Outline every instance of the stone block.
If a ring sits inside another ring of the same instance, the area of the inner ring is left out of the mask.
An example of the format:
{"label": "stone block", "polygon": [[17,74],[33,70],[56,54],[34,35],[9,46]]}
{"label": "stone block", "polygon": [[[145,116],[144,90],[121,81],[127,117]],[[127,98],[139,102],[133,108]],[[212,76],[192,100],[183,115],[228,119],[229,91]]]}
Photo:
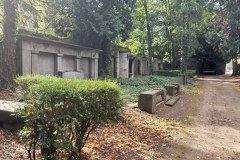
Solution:
{"label": "stone block", "polygon": [[179,101],[180,97],[181,96],[176,96],[172,97],[168,102],[167,100],[166,105],[172,107]]}
{"label": "stone block", "polygon": [[71,79],[72,78],[80,79],[84,78],[84,73],[80,72],[63,72],[62,75],[63,78]]}
{"label": "stone block", "polygon": [[180,83],[184,85],[187,84],[188,80],[188,76],[185,74],[181,74],[179,75],[180,77]]}
{"label": "stone block", "polygon": [[16,102],[4,101],[0,100],[0,122],[4,128],[9,129],[17,128],[15,127],[22,123],[23,120],[18,119],[13,115],[16,110],[16,109],[23,108],[25,104]]}
{"label": "stone block", "polygon": [[180,93],[180,85],[178,84],[171,84],[173,85],[169,85],[164,87],[167,91],[167,94],[170,96],[174,96]]}
{"label": "stone block", "polygon": [[162,90],[151,90],[149,91],[143,92],[139,95],[138,106],[141,110],[145,111],[151,114],[155,113],[159,107],[164,107],[165,102],[164,99],[163,95],[164,91]]}
{"label": "stone block", "polygon": [[180,84],[178,83],[173,83],[175,84],[171,84],[177,87],[177,92],[179,95],[180,91]]}

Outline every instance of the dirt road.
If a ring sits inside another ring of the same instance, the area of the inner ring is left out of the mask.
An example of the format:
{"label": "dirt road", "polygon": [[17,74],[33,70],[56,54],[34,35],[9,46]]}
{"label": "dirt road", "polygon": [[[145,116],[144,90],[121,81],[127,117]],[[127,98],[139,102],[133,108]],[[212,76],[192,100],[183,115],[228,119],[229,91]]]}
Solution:
{"label": "dirt road", "polygon": [[178,158],[185,160],[199,159],[210,160],[218,159],[228,160],[235,159],[240,160],[240,93],[239,80],[233,79],[226,76],[207,77],[199,78],[203,92],[200,102],[198,105],[198,113],[192,117],[193,124],[186,128],[185,137],[181,143],[185,143],[184,148],[183,146],[182,155]]}

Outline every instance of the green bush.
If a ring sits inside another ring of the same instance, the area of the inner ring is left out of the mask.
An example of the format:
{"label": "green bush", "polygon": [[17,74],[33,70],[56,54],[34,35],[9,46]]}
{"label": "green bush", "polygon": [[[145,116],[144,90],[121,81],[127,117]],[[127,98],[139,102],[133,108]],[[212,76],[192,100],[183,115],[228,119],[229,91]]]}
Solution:
{"label": "green bush", "polygon": [[41,150],[42,159],[59,159],[60,153],[64,153],[70,158],[79,159],[79,154],[84,145],[85,144],[90,133],[101,124],[111,122],[118,120],[121,112],[122,102],[120,95],[120,88],[115,83],[104,81],[82,80],[75,80],[77,79],[68,80],[60,78],[47,76],[25,76],[17,79],[19,85],[18,89],[23,101],[24,101],[29,105],[24,109],[19,111],[18,115],[25,118],[25,125],[20,134],[28,139],[29,145],[28,152],[30,157],[35,157],[36,146],[40,146]]}
{"label": "green bush", "polygon": [[[180,71],[178,70],[160,70],[162,71],[157,71],[153,74],[161,76],[174,77],[178,77],[180,73]],[[188,76],[191,78],[195,76],[196,75],[196,71],[194,70],[188,70]]]}

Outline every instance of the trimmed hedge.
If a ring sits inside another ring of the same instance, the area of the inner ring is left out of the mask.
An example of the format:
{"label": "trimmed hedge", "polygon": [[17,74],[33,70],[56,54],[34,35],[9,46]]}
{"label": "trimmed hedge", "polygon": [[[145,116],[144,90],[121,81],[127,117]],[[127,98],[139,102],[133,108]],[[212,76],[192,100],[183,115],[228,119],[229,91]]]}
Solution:
{"label": "trimmed hedge", "polygon": [[[180,73],[180,71],[178,70],[160,70],[162,71],[157,71],[153,73],[156,75],[162,76],[173,77],[178,77]],[[196,75],[196,71],[194,70],[188,70],[188,76],[191,78],[195,76]]]}
{"label": "trimmed hedge", "polygon": [[25,126],[22,131],[22,136],[28,138],[29,144],[28,152],[30,157],[35,157],[35,149],[38,144],[41,149],[42,159],[58,159],[60,155],[59,154],[64,152],[69,158],[79,159],[79,154],[84,145],[85,144],[90,133],[101,124],[116,121],[120,117],[121,109],[123,104],[120,95],[120,88],[115,83],[104,81],[66,79],[48,76],[42,76],[39,75],[35,76],[18,77],[17,81],[19,85],[18,90],[19,97],[29,105],[23,110],[19,111],[18,115],[25,118],[26,121]]}

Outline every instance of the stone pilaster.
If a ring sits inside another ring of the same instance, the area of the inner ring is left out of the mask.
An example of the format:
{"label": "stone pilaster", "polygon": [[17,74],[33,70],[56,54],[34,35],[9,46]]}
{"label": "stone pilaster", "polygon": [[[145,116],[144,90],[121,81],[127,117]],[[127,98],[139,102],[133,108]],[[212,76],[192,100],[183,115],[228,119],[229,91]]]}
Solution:
{"label": "stone pilaster", "polygon": [[63,72],[62,64],[63,58],[63,54],[57,54],[57,73],[59,73]]}
{"label": "stone pilaster", "polygon": [[39,51],[31,51],[31,74],[38,74],[38,66],[39,68],[38,63],[38,59]]}

